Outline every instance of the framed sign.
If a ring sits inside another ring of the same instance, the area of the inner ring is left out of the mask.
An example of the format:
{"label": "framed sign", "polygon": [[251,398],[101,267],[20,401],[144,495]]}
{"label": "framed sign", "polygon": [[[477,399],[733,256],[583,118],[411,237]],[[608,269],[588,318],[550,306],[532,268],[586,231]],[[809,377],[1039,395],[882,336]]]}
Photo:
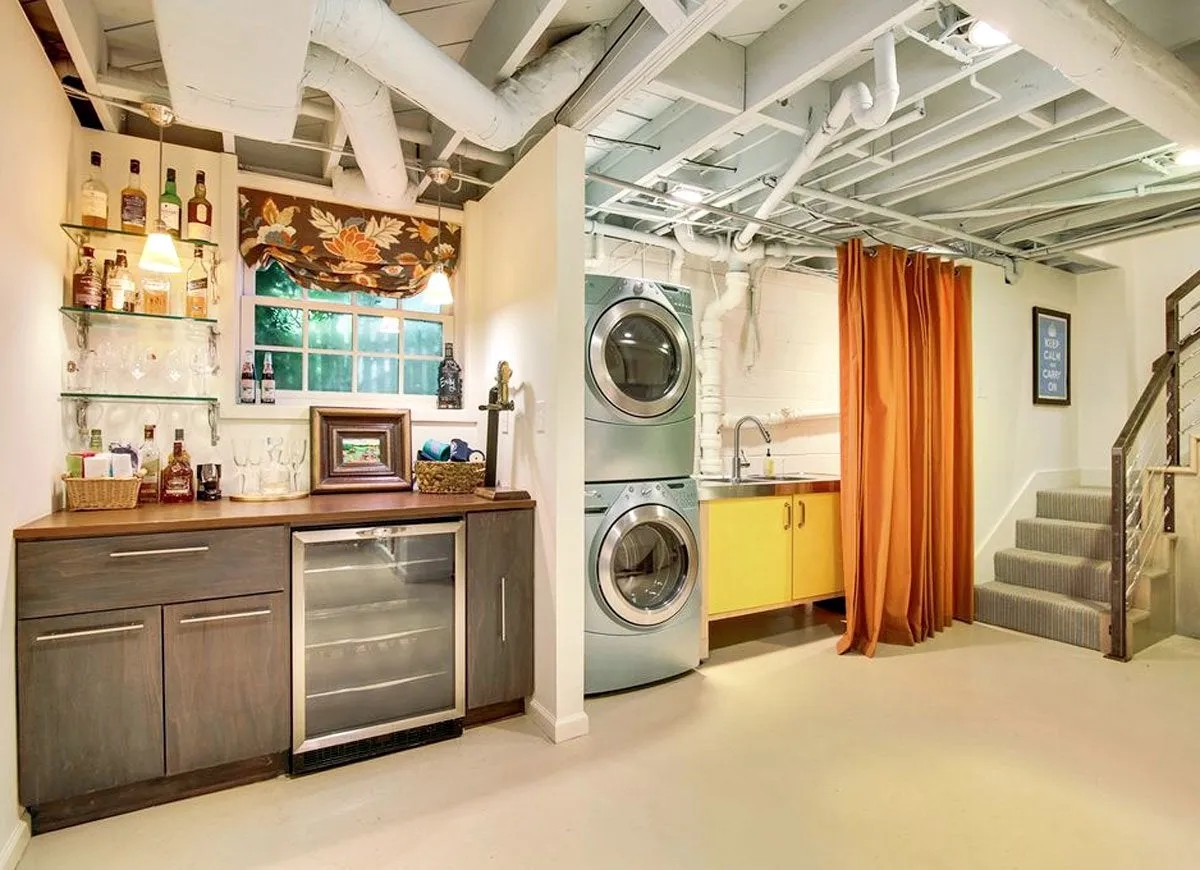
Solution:
{"label": "framed sign", "polygon": [[1033,317],[1033,403],[1038,404],[1068,406],[1071,400],[1071,339],[1070,334],[1071,318],[1069,313],[1034,307],[1032,311]]}
{"label": "framed sign", "polygon": [[411,419],[409,410],[334,408],[311,407],[310,411],[312,494],[373,491],[400,491],[412,489]]}

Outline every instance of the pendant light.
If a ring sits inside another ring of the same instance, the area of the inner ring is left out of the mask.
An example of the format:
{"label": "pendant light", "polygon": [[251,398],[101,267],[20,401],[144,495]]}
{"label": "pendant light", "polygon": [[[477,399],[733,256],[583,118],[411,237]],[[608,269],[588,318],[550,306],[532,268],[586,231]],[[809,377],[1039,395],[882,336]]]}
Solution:
{"label": "pendant light", "polygon": [[[424,288],[419,295],[428,305],[448,306],[453,304],[452,290],[443,264],[439,254],[434,270],[428,277]],[[441,189],[451,177],[449,164],[439,161],[431,164],[426,171],[426,177],[438,187],[437,211],[438,233],[435,242],[435,252],[440,245],[441,231]]]}
{"label": "pendant light", "polygon": [[[154,231],[147,237],[139,262],[139,268],[145,271],[164,273],[180,273],[182,269],[174,241],[160,215],[156,218]],[[156,177],[157,190],[162,188],[163,164],[163,130],[175,120],[174,112],[169,107],[158,104],[144,103],[142,108],[151,121],[158,127],[159,137],[159,148],[158,167]],[[146,197],[149,208],[150,197]]]}

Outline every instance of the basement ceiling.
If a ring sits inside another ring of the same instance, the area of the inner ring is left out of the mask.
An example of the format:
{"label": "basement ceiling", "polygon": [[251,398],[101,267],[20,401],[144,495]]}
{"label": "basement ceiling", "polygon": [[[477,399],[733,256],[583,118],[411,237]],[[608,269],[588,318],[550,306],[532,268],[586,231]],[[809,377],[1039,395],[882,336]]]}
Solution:
{"label": "basement ceiling", "polygon": [[[662,0],[392,0],[391,8],[456,61],[497,40],[518,40],[527,61],[593,22],[608,25],[609,55],[553,119],[588,133],[588,170],[641,189],[587,181],[588,217],[663,235],[684,221],[701,234],[727,234],[742,223],[710,209],[752,214],[844,87],[857,80],[873,86],[871,44],[881,29],[894,31],[901,97],[891,120],[877,131],[861,131],[848,124],[779,206],[760,235],[780,241],[830,244],[862,233],[879,241],[988,258],[1031,259],[1074,272],[1100,266],[1079,251],[1116,238],[1200,222],[1200,168],[1176,165],[1180,146],[1108,105],[1017,45],[977,50],[953,32],[964,12],[948,4],[886,0]],[[88,92],[130,100],[168,97],[150,0],[32,0],[23,3],[56,61],[65,45]],[[311,91],[290,143],[257,142],[224,130],[220,145],[248,168],[320,179],[355,163],[328,97]],[[1200,68],[1200,4],[1193,0],[1125,0],[1112,5],[1135,26],[1198,72]],[[450,159],[462,182],[453,200],[478,198],[519,157],[466,146]],[[393,105],[413,177],[444,143],[425,111],[395,93]],[[153,132],[110,104],[96,103],[103,124],[141,136]],[[140,93],[103,82],[129,72],[157,84]],[[91,16],[100,25],[102,49],[90,53],[83,47]],[[500,22],[536,19],[535,32],[514,34]],[[668,196],[682,184],[703,201],[686,205]],[[211,132],[198,140],[217,147]]]}

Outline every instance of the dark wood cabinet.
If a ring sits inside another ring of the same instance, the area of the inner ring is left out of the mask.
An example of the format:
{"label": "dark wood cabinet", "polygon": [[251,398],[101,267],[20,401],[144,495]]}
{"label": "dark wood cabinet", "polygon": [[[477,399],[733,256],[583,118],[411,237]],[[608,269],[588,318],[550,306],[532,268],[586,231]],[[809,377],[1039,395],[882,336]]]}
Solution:
{"label": "dark wood cabinet", "polygon": [[532,694],[534,686],[533,656],[534,612],[534,512],[529,510],[470,513],[467,518],[467,614],[467,710],[520,699]]}
{"label": "dark wood cabinet", "polygon": [[171,605],[163,607],[163,648],[166,739],[166,774],[171,775],[285,751],[289,748],[290,671],[288,664],[289,611],[286,597],[280,593]]}
{"label": "dark wood cabinet", "polygon": [[19,621],[17,631],[19,750],[19,791],[22,804],[32,805],[159,777],[164,774],[164,748],[161,608],[151,607]]}

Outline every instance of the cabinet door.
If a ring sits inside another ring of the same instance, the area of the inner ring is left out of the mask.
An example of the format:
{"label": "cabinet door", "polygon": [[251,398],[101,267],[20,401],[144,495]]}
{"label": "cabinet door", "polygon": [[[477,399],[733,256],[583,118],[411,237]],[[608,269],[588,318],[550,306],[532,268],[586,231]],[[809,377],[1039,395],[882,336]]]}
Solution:
{"label": "cabinet door", "polygon": [[19,760],[19,788],[21,803],[31,806],[164,775],[161,610],[158,606],[17,622]]}
{"label": "cabinet door", "polygon": [[533,693],[533,630],[534,600],[533,577],[534,513],[531,509],[472,513],[467,516],[467,709],[474,709],[492,704],[521,699]]}
{"label": "cabinet door", "polygon": [[837,492],[794,496],[793,517],[793,539],[794,545],[792,597],[797,600],[842,594],[844,587],[842,569],[840,524],[840,496]]}
{"label": "cabinet door", "polygon": [[792,497],[741,498],[713,501],[708,504],[706,546],[709,614],[718,615],[765,609],[785,605],[791,600],[792,538],[790,528]]}
{"label": "cabinet door", "polygon": [[289,742],[288,606],[283,592],[264,595],[219,599],[164,607],[164,666],[167,775],[180,773],[288,750]]}

